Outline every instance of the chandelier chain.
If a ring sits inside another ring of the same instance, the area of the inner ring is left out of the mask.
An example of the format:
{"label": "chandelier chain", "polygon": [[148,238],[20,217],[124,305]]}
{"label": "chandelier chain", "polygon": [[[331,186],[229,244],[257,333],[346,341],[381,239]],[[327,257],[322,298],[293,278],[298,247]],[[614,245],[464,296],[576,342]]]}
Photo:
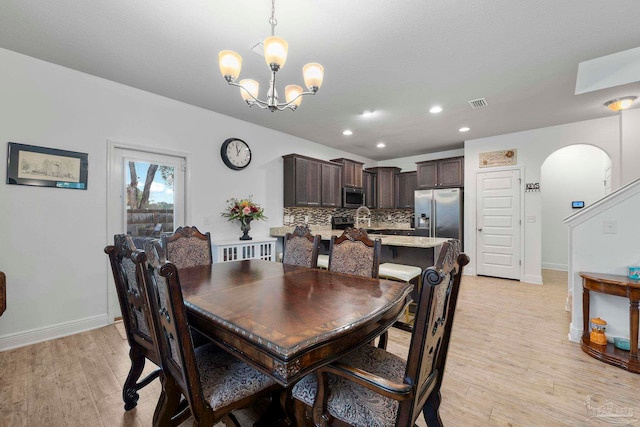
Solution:
{"label": "chandelier chain", "polygon": [[275,0],[272,0],[272,5],[271,16],[268,22],[270,23],[271,27],[271,36],[274,36],[275,34],[275,27],[277,24],[278,23],[276,18],[275,17]]}

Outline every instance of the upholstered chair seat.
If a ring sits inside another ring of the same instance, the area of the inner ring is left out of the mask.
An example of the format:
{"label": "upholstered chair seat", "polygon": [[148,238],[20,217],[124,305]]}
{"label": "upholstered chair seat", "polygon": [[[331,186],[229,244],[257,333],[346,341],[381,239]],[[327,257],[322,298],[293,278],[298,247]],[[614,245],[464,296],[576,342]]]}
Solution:
{"label": "upholstered chair seat", "polygon": [[202,386],[204,398],[214,412],[244,399],[248,398],[266,388],[275,385],[275,381],[232,355],[228,352],[223,350],[214,344],[207,344],[195,350],[196,363]]}
{"label": "upholstered chair seat", "polygon": [[[353,426],[372,427],[395,426],[399,402],[370,390],[363,386],[342,377],[330,375],[328,381],[331,392],[327,400],[327,411],[337,418]],[[372,346],[364,346],[361,350],[341,358],[340,362],[376,375],[396,383],[402,383],[405,373],[406,361],[397,356],[382,349]],[[310,374],[305,377],[294,386],[292,392],[294,398],[312,407],[317,391],[317,379],[315,374]]]}

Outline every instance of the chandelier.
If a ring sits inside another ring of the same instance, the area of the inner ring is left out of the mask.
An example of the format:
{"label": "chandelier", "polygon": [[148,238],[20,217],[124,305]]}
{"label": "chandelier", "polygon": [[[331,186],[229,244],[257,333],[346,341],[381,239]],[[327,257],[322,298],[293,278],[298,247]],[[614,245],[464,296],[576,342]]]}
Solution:
{"label": "chandelier", "polygon": [[266,38],[263,43],[265,60],[271,71],[271,76],[266,101],[258,99],[259,83],[251,79],[244,79],[236,83],[241,70],[242,62],[242,57],[234,51],[224,50],[219,52],[219,67],[222,75],[229,85],[239,87],[242,97],[249,106],[257,105],[262,109],[268,109],[272,111],[281,111],[288,108],[295,111],[297,107],[301,104],[302,96],[316,93],[322,84],[324,70],[323,66],[317,63],[308,63],[303,68],[303,75],[308,91],[304,91],[300,85],[289,85],[285,87],[285,103],[278,103],[278,95],[275,87],[276,81],[276,73],[285,66],[288,50],[288,43],[283,39],[275,36],[275,27],[277,23],[275,16],[275,0],[272,0],[271,16],[269,20],[271,27],[271,36]]}

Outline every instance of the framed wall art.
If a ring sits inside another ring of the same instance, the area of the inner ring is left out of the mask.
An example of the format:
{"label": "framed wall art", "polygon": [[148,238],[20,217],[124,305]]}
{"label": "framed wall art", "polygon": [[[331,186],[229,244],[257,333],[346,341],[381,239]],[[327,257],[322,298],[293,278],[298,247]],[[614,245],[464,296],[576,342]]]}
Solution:
{"label": "framed wall art", "polygon": [[70,151],[9,142],[8,147],[7,184],[87,190],[88,165],[88,154]]}

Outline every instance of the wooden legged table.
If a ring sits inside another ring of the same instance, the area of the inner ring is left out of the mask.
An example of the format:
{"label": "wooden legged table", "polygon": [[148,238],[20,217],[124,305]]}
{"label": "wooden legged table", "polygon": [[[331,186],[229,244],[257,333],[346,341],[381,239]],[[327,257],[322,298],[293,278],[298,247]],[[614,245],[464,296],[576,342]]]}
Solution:
{"label": "wooden legged table", "polygon": [[305,375],[321,366],[328,364],[354,349],[369,342],[391,326],[403,312],[410,299],[409,294],[413,286],[400,282],[341,274],[318,269],[284,265],[275,262],[254,259],[232,262],[216,263],[211,266],[186,268],[178,271],[191,326],[251,365],[269,375],[284,387],[290,387]]}
{"label": "wooden legged table", "polygon": [[[595,358],[635,373],[640,373],[640,362],[638,358],[639,303],[640,299],[640,280],[627,279],[627,276],[581,272],[580,275],[583,279],[583,330],[581,346],[584,352]],[[600,345],[591,342],[589,338],[590,302],[590,291],[599,292],[628,298],[630,302],[629,314],[630,322],[630,351],[626,351],[615,348],[614,344]]]}

